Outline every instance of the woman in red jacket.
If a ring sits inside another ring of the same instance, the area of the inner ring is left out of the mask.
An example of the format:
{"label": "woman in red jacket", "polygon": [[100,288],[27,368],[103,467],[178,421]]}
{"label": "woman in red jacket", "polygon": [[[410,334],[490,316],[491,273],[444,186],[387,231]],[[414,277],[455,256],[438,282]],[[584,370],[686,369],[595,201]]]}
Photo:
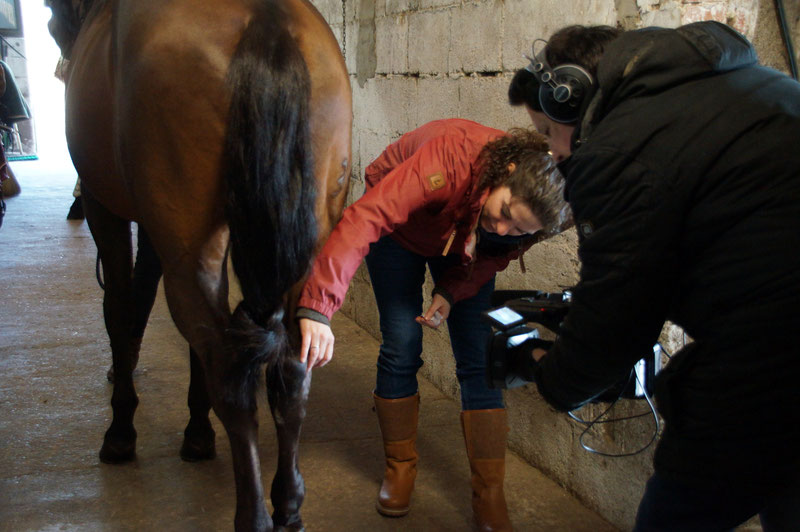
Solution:
{"label": "woman in red jacket", "polygon": [[[494,287],[494,275],[536,241],[560,231],[568,220],[560,179],[542,136],[526,130],[500,131],[467,120],[453,119],[430,122],[407,134],[388,147],[365,171],[367,192],[346,211],[317,258],[300,297],[298,314],[302,336],[301,359],[311,368],[326,364],[332,358],[334,339],[328,320],[342,303],[347,287],[362,259],[366,259],[380,315],[382,338],[374,397],[386,453],[386,470],[377,505],[379,513],[391,516],[406,515],[416,473],[415,441],[419,399],[416,374],[422,363],[422,324],[435,327],[447,319],[461,389],[463,429],[471,466],[475,517],[482,530],[511,530],[503,493],[504,458],[507,427],[501,391],[487,387],[485,349],[491,329],[481,319]],[[422,288],[427,264],[435,283],[431,305],[424,314]]]}

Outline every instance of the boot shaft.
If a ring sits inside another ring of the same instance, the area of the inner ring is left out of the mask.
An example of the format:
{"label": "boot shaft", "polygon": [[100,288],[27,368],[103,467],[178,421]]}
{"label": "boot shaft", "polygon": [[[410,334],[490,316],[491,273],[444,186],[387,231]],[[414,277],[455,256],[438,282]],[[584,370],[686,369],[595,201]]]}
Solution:
{"label": "boot shaft", "polygon": [[504,494],[505,456],[508,427],[505,409],[463,411],[461,415],[462,426],[471,472],[472,504],[475,521],[480,532],[512,532],[512,526],[508,515]]}
{"label": "boot shaft", "polygon": [[376,395],[373,395],[380,428],[384,442],[393,442],[407,440],[416,438],[419,406],[419,393],[409,397],[397,399],[384,399]]}
{"label": "boot shaft", "polygon": [[405,515],[409,512],[411,494],[415,483],[417,458],[416,441],[419,401],[419,394],[410,397],[390,400],[374,395],[375,405],[382,436],[386,462],[383,479],[376,506],[379,513],[388,516],[397,517]]}
{"label": "boot shaft", "polygon": [[497,459],[504,460],[506,448],[508,428],[506,409],[488,409],[486,410],[469,410],[461,412],[461,422],[468,456],[471,462],[475,460],[493,460]]}

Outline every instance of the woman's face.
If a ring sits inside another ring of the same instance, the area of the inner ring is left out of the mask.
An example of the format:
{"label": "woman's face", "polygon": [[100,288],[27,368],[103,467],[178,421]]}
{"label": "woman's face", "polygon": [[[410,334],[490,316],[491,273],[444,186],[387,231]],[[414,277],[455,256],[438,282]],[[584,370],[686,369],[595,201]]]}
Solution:
{"label": "woman's face", "polygon": [[547,137],[550,148],[550,152],[554,160],[559,163],[571,155],[571,140],[575,127],[574,125],[564,124],[553,121],[542,112],[534,110],[526,105],[525,108],[532,120],[535,127],[538,132]]}
{"label": "woman's face", "polygon": [[480,225],[485,230],[503,236],[518,236],[526,234],[533,234],[542,228],[541,222],[523,202],[513,196],[508,186],[499,186],[491,191],[487,200],[483,207],[480,218]]}

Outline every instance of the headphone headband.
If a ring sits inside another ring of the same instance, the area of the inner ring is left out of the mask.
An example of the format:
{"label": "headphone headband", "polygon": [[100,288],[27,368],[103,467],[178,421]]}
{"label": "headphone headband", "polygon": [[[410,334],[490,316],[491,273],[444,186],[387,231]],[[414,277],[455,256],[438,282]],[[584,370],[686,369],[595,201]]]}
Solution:
{"label": "headphone headband", "polygon": [[[584,99],[593,92],[594,82],[592,77],[584,68],[574,64],[565,64],[552,68],[548,63],[546,57],[546,49],[547,41],[536,39],[532,46],[531,55],[523,55],[530,63],[524,68],[535,76],[539,84],[539,102],[545,115],[558,123],[577,123]],[[537,54],[536,45],[540,42],[545,44]]]}

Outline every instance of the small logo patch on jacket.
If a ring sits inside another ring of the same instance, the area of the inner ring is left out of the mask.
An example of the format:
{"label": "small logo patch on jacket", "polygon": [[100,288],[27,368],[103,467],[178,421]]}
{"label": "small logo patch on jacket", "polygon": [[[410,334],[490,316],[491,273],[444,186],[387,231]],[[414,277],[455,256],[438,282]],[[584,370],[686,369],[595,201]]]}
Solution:
{"label": "small logo patch on jacket", "polygon": [[438,190],[444,187],[446,183],[446,181],[441,171],[436,173],[428,176],[427,178],[430,184],[431,190],[434,191]]}

